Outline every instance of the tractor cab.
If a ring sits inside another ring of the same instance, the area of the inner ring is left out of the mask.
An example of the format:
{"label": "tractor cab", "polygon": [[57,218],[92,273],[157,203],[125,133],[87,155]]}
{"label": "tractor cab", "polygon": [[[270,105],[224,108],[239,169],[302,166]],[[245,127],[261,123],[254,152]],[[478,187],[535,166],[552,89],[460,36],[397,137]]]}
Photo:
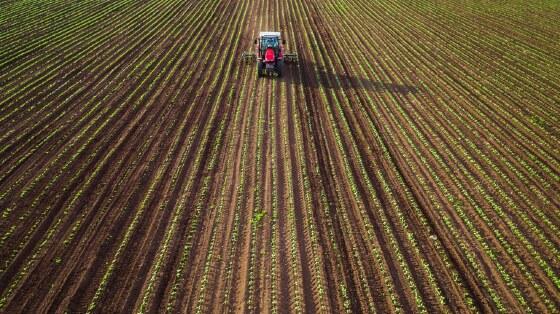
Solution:
{"label": "tractor cab", "polygon": [[261,53],[264,54],[267,48],[273,48],[276,52],[280,47],[280,41],[278,37],[272,36],[266,36],[260,38],[260,45]]}
{"label": "tractor cab", "polygon": [[260,43],[258,43],[259,53],[264,62],[267,63],[275,62],[276,58],[280,57],[281,53],[280,48],[279,38],[274,36],[266,36],[260,38]]}
{"label": "tractor cab", "polygon": [[266,62],[275,62],[277,59],[282,60],[282,49],[283,49],[280,38],[280,32],[260,32],[259,37],[255,41],[257,47],[258,54],[257,58]]}

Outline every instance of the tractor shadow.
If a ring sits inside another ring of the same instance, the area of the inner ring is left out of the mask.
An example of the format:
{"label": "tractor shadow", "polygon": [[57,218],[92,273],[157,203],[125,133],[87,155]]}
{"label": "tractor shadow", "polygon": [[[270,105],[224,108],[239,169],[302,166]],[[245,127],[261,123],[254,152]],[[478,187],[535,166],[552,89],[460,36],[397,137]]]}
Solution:
{"label": "tractor shadow", "polygon": [[[300,59],[298,64],[287,65],[286,74],[292,76],[289,81],[295,84],[302,85],[307,88],[315,89],[320,87],[328,89],[364,89],[373,92],[385,92],[401,94],[402,95],[419,93],[419,89],[415,86],[407,84],[401,84],[386,82],[375,81],[365,77],[360,77],[352,75],[335,73],[333,70],[318,66],[317,67],[312,63]],[[297,74],[298,70],[302,72],[302,78]],[[316,74],[318,74],[318,79]]]}

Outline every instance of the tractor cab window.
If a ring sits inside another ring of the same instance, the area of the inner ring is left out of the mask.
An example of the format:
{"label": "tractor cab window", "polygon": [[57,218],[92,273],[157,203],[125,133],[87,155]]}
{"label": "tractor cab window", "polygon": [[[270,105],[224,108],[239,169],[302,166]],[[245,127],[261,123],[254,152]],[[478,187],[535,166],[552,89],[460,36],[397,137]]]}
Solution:
{"label": "tractor cab window", "polygon": [[277,37],[262,37],[261,40],[261,49],[264,50],[269,47],[276,49],[279,47],[279,41]]}

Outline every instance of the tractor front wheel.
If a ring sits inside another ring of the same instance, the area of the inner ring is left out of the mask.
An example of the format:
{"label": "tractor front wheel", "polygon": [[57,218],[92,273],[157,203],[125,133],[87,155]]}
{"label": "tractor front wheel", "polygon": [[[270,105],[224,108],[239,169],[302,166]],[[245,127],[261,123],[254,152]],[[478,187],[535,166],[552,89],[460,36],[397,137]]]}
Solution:
{"label": "tractor front wheel", "polygon": [[282,67],[283,63],[282,61],[278,61],[275,66],[275,70],[277,74],[278,77],[281,77],[282,75]]}
{"label": "tractor front wheel", "polygon": [[264,63],[259,62],[258,64],[257,62],[257,65],[258,77],[262,77],[264,75],[263,71],[264,73]]}

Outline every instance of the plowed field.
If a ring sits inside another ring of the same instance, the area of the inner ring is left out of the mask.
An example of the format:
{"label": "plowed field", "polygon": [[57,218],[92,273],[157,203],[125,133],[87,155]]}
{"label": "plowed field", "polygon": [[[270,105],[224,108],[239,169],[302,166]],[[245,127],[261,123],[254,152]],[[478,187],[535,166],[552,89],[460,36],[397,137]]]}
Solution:
{"label": "plowed field", "polygon": [[[0,313],[85,312],[124,313],[132,312],[379,313],[499,312],[510,313],[559,313],[560,307],[560,5],[557,1],[241,0],[87,0],[0,1]],[[282,31],[288,50],[299,53],[299,64],[285,66],[282,78],[258,78],[256,65],[240,63],[241,52],[253,48],[253,39],[263,30]]]}

